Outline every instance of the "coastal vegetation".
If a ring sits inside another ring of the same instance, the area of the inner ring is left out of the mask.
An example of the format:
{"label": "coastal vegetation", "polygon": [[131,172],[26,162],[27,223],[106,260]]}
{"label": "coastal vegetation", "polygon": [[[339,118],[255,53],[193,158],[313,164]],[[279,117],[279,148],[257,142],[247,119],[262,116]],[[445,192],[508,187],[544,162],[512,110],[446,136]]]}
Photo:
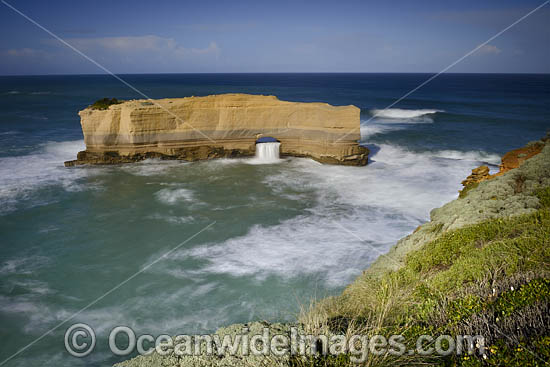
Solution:
{"label": "coastal vegetation", "polygon": [[[339,296],[325,299],[303,311],[300,320],[307,330],[320,334],[342,332],[348,334],[387,335],[400,334],[405,337],[407,348],[414,349],[417,338],[422,335],[484,335],[486,351],[472,355],[426,356],[419,355],[399,356],[369,354],[365,365],[388,366],[432,364],[446,366],[543,366],[550,358],[550,302],[550,187],[541,187],[535,192],[541,206],[535,213],[509,218],[497,218],[444,233],[438,238],[406,256],[405,265],[398,270],[379,274],[368,270]],[[349,358],[313,357],[307,360],[295,360],[293,364],[302,366],[351,365]]]}
{"label": "coastal vegetation", "polygon": [[119,104],[123,102],[121,101],[120,101],[115,98],[110,98],[112,99],[107,98],[103,98],[94,102],[90,107],[91,109],[96,110],[105,110],[109,108],[109,106]]}

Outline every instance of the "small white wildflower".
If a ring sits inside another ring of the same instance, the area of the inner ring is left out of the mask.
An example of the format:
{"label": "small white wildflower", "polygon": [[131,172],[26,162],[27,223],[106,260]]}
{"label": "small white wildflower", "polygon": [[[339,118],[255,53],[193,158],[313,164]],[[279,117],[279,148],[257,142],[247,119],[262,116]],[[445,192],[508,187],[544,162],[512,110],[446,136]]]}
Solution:
{"label": "small white wildflower", "polygon": [[511,288],[512,292],[514,289],[514,287],[512,285]]}

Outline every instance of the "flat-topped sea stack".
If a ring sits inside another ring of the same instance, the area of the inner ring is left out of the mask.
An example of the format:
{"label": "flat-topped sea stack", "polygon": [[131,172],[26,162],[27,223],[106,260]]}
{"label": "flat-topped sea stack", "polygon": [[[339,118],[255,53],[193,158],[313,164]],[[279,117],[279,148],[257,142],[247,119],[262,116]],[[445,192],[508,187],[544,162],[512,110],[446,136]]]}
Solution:
{"label": "flat-topped sea stack", "polygon": [[309,157],[323,163],[350,165],[363,165],[367,163],[368,149],[359,145],[360,133],[360,109],[354,106],[334,106],[324,103],[303,103],[282,101],[273,96],[238,94],[224,94],[201,97],[193,97],[152,100],[133,100],[111,105],[103,109],[87,108],[79,112],[86,147],[85,151],[79,152],[76,160],[64,162],[66,166],[85,164],[113,164],[139,161],[147,158],[176,159],[191,161],[225,157],[254,156],[256,141],[262,137],[272,137],[279,141],[281,156]]}

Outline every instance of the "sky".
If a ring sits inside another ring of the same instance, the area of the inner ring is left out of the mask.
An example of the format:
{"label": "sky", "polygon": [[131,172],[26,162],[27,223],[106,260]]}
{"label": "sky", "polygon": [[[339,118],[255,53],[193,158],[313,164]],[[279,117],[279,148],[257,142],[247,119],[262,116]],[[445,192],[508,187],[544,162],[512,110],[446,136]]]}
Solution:
{"label": "sky", "polygon": [[[11,5],[113,73],[305,72],[438,72],[544,2],[540,1],[481,0],[443,1],[422,0],[362,1],[284,1],[241,0],[221,1],[202,0],[186,1],[102,1],[56,1],[4,0]],[[4,4],[0,2],[0,75],[85,74],[106,73],[101,69]],[[449,70],[449,72],[550,73],[550,3],[510,29]]]}

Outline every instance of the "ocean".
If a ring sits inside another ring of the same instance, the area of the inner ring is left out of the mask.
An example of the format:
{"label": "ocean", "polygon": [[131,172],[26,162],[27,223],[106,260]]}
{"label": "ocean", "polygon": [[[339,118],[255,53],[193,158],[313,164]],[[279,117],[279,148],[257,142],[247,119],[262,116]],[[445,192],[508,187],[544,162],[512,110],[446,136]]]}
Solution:
{"label": "ocean", "polygon": [[[108,350],[108,334],[115,326],[130,326],[137,335],[209,333],[224,325],[254,320],[293,321],[301,308],[312,300],[338,294],[374,260],[404,236],[429,219],[430,210],[456,198],[463,179],[478,165],[485,164],[497,171],[502,153],[543,137],[550,126],[550,75],[443,74],[387,111],[383,109],[431,76],[427,74],[167,74],[159,75],[120,75],[124,79],[151,98],[195,96],[232,92],[275,95],[282,100],[359,106],[361,110],[361,143],[372,151],[367,167],[325,166],[309,159],[293,158],[260,165],[250,159],[225,159],[192,163],[149,160],[140,163],[116,166],[64,168],[63,163],[85,148],[77,112],[100,98],[136,99],[142,97],[109,75],[0,77],[0,362],[39,338],[44,337],[8,361],[5,366],[104,366],[128,358],[115,356]],[[98,335],[95,351],[83,359],[71,356],[64,348],[64,333],[73,323],[87,323]],[[59,324],[140,270],[139,274],[65,323]],[[149,266],[178,245],[170,255]],[[206,230],[187,240],[211,223]]]}

